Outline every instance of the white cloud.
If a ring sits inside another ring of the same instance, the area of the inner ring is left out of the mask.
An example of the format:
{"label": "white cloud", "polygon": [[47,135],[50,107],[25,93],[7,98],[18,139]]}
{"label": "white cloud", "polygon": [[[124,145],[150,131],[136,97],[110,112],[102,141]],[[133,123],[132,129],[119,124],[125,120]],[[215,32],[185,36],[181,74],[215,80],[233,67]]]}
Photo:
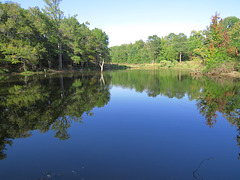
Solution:
{"label": "white cloud", "polygon": [[107,33],[109,37],[110,47],[113,46],[117,45],[133,43],[136,41],[141,39],[145,41],[147,40],[148,36],[154,35],[158,35],[160,37],[165,36],[171,33],[176,33],[174,34],[182,33],[187,34],[185,35],[189,36],[192,30],[201,30],[206,29],[206,25],[192,24],[186,24],[179,23],[175,24],[160,24],[156,25],[152,24],[144,24],[130,25],[126,25],[107,27],[103,28],[103,30]]}

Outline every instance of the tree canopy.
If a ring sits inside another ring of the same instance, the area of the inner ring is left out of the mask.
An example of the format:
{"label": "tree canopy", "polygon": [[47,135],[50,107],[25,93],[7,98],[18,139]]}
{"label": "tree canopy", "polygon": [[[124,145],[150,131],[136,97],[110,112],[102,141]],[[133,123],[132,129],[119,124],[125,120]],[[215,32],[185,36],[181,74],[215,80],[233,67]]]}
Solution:
{"label": "tree canopy", "polygon": [[228,17],[224,19],[220,18],[219,14],[216,13],[211,19],[210,25],[208,26],[206,30],[198,31],[192,31],[189,37],[182,33],[177,34],[171,33],[164,37],[158,37],[157,35],[149,36],[146,42],[142,40],[136,42],[132,44],[125,44],[118,46],[111,47],[111,54],[112,62],[117,63],[158,63],[162,61],[178,62],[192,60],[199,61],[206,67],[206,71],[210,71],[219,70],[220,66],[222,71],[226,71],[228,69],[223,67],[230,63],[233,68],[229,70],[238,70],[239,66],[239,58],[238,53],[240,45],[240,19],[236,17]]}
{"label": "tree canopy", "polygon": [[158,63],[166,61],[173,62],[179,62],[193,60],[199,61],[206,67],[206,71],[219,71],[219,66],[222,72],[230,70],[239,70],[240,27],[240,19],[236,17],[232,16],[221,19],[219,14],[216,13],[212,18],[209,26],[204,30],[198,32],[193,30],[189,37],[182,33],[177,34],[171,33],[163,38],[156,35],[149,36],[146,42],[139,40],[134,43],[117,46],[109,48],[109,37],[104,31],[98,28],[90,29],[88,22],[84,23],[78,22],[77,15],[66,17],[60,7],[61,0],[43,0],[46,4],[44,8],[32,7],[28,9],[23,9],[19,4],[9,1],[4,3],[0,2],[0,72],[13,71],[19,72],[26,71],[40,71],[46,69],[66,69],[91,67],[96,68],[103,68],[104,62],[111,61],[114,63],[131,63],[135,64],[148,63]]}
{"label": "tree canopy", "polygon": [[82,68],[91,66],[95,67],[95,64],[98,64],[100,59],[109,60],[108,37],[105,32],[98,28],[92,30],[88,27],[89,23],[79,23],[77,19],[77,15],[65,17],[59,6],[62,0],[44,0],[46,6],[41,10],[37,7],[26,9],[21,8],[17,3],[11,2],[0,3],[0,64],[1,68],[10,71],[19,71],[17,72],[32,70],[30,71],[42,70],[48,68],[71,69],[74,67]]}

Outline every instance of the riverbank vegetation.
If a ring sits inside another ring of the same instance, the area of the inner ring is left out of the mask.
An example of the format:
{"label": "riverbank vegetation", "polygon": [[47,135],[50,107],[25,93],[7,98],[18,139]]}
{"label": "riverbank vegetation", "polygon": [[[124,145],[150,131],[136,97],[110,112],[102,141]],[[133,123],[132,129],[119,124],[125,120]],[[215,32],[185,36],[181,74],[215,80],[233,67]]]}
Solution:
{"label": "riverbank vegetation", "polygon": [[156,35],[149,36],[146,42],[139,40],[132,44],[124,44],[120,46],[108,47],[109,41],[108,35],[102,30],[98,28],[90,29],[88,22],[82,23],[78,22],[76,15],[65,17],[59,6],[62,0],[44,0],[45,4],[45,8],[31,7],[28,9],[24,9],[18,4],[10,1],[4,3],[0,2],[0,73],[13,72],[22,72],[26,74],[33,72],[47,72],[67,70],[69,71],[83,69],[98,69],[102,71],[104,66],[105,69],[120,69],[129,67],[140,68],[171,68],[194,69],[195,73],[215,74],[226,73],[240,70],[240,59],[239,55],[240,39],[240,19],[236,17],[228,17],[222,20],[217,12],[212,18],[211,22],[206,30],[198,31],[192,31],[189,37],[182,33],[177,34],[171,33],[163,38]]}
{"label": "riverbank vegetation", "polygon": [[177,34],[171,33],[167,36],[161,38],[156,35],[149,36],[147,41],[139,40],[132,44],[124,44],[120,46],[115,46],[111,48],[112,63],[131,64],[155,64],[151,67],[183,67],[185,66],[180,64],[184,61],[187,68],[195,69],[198,72],[209,74],[213,74],[226,73],[234,71],[239,71],[240,67],[239,46],[240,48],[240,19],[236,17],[228,17],[224,19],[219,18],[221,17],[216,13],[211,20],[210,26],[208,26],[206,30],[196,31],[192,31],[189,37],[182,33]]}
{"label": "riverbank vegetation", "polygon": [[0,2],[0,73],[9,72],[43,71],[47,69],[66,69],[71,70],[74,68],[100,68],[99,65],[103,66],[105,61],[110,61],[108,43],[108,35],[100,29],[96,28],[91,30],[88,22],[82,23],[78,22],[77,15],[66,17],[59,7],[61,0],[44,0],[45,4],[45,8],[41,9],[37,7],[32,7],[28,9],[24,9],[18,4],[10,1],[4,3]]}

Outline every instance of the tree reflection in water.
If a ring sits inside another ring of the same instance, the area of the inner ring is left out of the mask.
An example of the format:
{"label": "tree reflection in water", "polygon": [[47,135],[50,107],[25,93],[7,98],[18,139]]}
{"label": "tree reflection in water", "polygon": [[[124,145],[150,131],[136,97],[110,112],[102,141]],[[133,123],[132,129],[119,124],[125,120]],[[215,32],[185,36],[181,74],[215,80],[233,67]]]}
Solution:
{"label": "tree reflection in water", "polygon": [[207,124],[211,129],[217,121],[217,112],[221,113],[230,123],[238,128],[238,134],[236,138],[240,147],[240,84],[238,79],[214,79],[203,77],[196,79],[188,75],[189,72],[156,70],[157,71],[118,71],[105,73],[104,76],[100,74],[71,74],[52,76],[48,78],[40,77],[33,77],[28,79],[21,77],[17,82],[10,79],[5,79],[1,81],[0,101],[0,134],[0,159],[6,158],[5,150],[7,145],[12,145],[12,140],[16,138],[28,137],[31,136],[31,131],[38,130],[43,133],[51,130],[55,132],[55,137],[64,140],[69,139],[68,129],[71,125],[73,121],[82,123],[82,116],[85,112],[88,116],[93,116],[92,109],[95,107],[104,107],[110,100],[110,84],[134,89],[138,92],[147,92],[148,96],[155,97],[159,95],[180,99],[187,96],[190,101],[196,101],[196,106],[205,119]]}
{"label": "tree reflection in water", "polygon": [[195,99],[196,105],[200,113],[202,114],[206,121],[206,125],[212,128],[217,121],[217,112],[221,113],[228,121],[230,123],[238,128],[238,134],[236,138],[239,146],[240,146],[240,86],[239,79],[227,78],[215,78],[203,77],[196,79],[188,75],[188,72],[163,70],[159,71],[130,71],[124,72],[112,73],[112,81],[114,85],[120,85],[124,87],[133,88],[137,91],[140,92],[146,91],[149,96],[154,97],[159,95],[166,96],[170,98],[174,97],[180,99],[187,95],[190,101]]}
{"label": "tree reflection in water", "polygon": [[[85,112],[88,115],[94,115],[91,111],[94,107],[102,107],[108,103],[110,99],[110,94],[109,90],[110,84],[110,76],[105,74],[104,79],[105,79],[104,84],[98,79],[103,79],[100,74],[85,74],[77,75],[71,74],[69,75],[61,75],[52,77],[50,76],[47,80],[43,77],[37,78],[32,78],[27,81],[25,77],[23,81],[19,80],[11,83],[5,83],[5,81],[0,84],[3,88],[0,93],[0,134],[0,158],[2,159],[6,158],[5,150],[7,145],[12,145],[13,139],[27,137],[31,136],[31,131],[38,130],[43,133],[47,132],[51,129],[55,132],[55,136],[61,140],[65,140],[71,138],[67,131],[73,121],[82,123],[82,116]],[[8,82],[12,82],[8,78]]]}

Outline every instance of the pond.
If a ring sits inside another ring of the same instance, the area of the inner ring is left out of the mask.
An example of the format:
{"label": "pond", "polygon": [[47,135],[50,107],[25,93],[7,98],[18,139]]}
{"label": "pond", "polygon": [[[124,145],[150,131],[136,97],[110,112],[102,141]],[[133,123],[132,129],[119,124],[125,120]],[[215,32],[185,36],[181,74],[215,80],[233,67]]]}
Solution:
{"label": "pond", "polygon": [[82,73],[69,73],[53,75],[23,76],[0,76],[0,180],[48,180],[76,179],[83,180],[122,180],[169,179],[173,180],[202,179],[216,180],[225,179],[240,179],[240,162],[239,158],[240,148],[240,86],[239,79],[223,78],[191,77],[188,72],[164,70],[129,70],[107,72],[103,74],[90,72]]}

